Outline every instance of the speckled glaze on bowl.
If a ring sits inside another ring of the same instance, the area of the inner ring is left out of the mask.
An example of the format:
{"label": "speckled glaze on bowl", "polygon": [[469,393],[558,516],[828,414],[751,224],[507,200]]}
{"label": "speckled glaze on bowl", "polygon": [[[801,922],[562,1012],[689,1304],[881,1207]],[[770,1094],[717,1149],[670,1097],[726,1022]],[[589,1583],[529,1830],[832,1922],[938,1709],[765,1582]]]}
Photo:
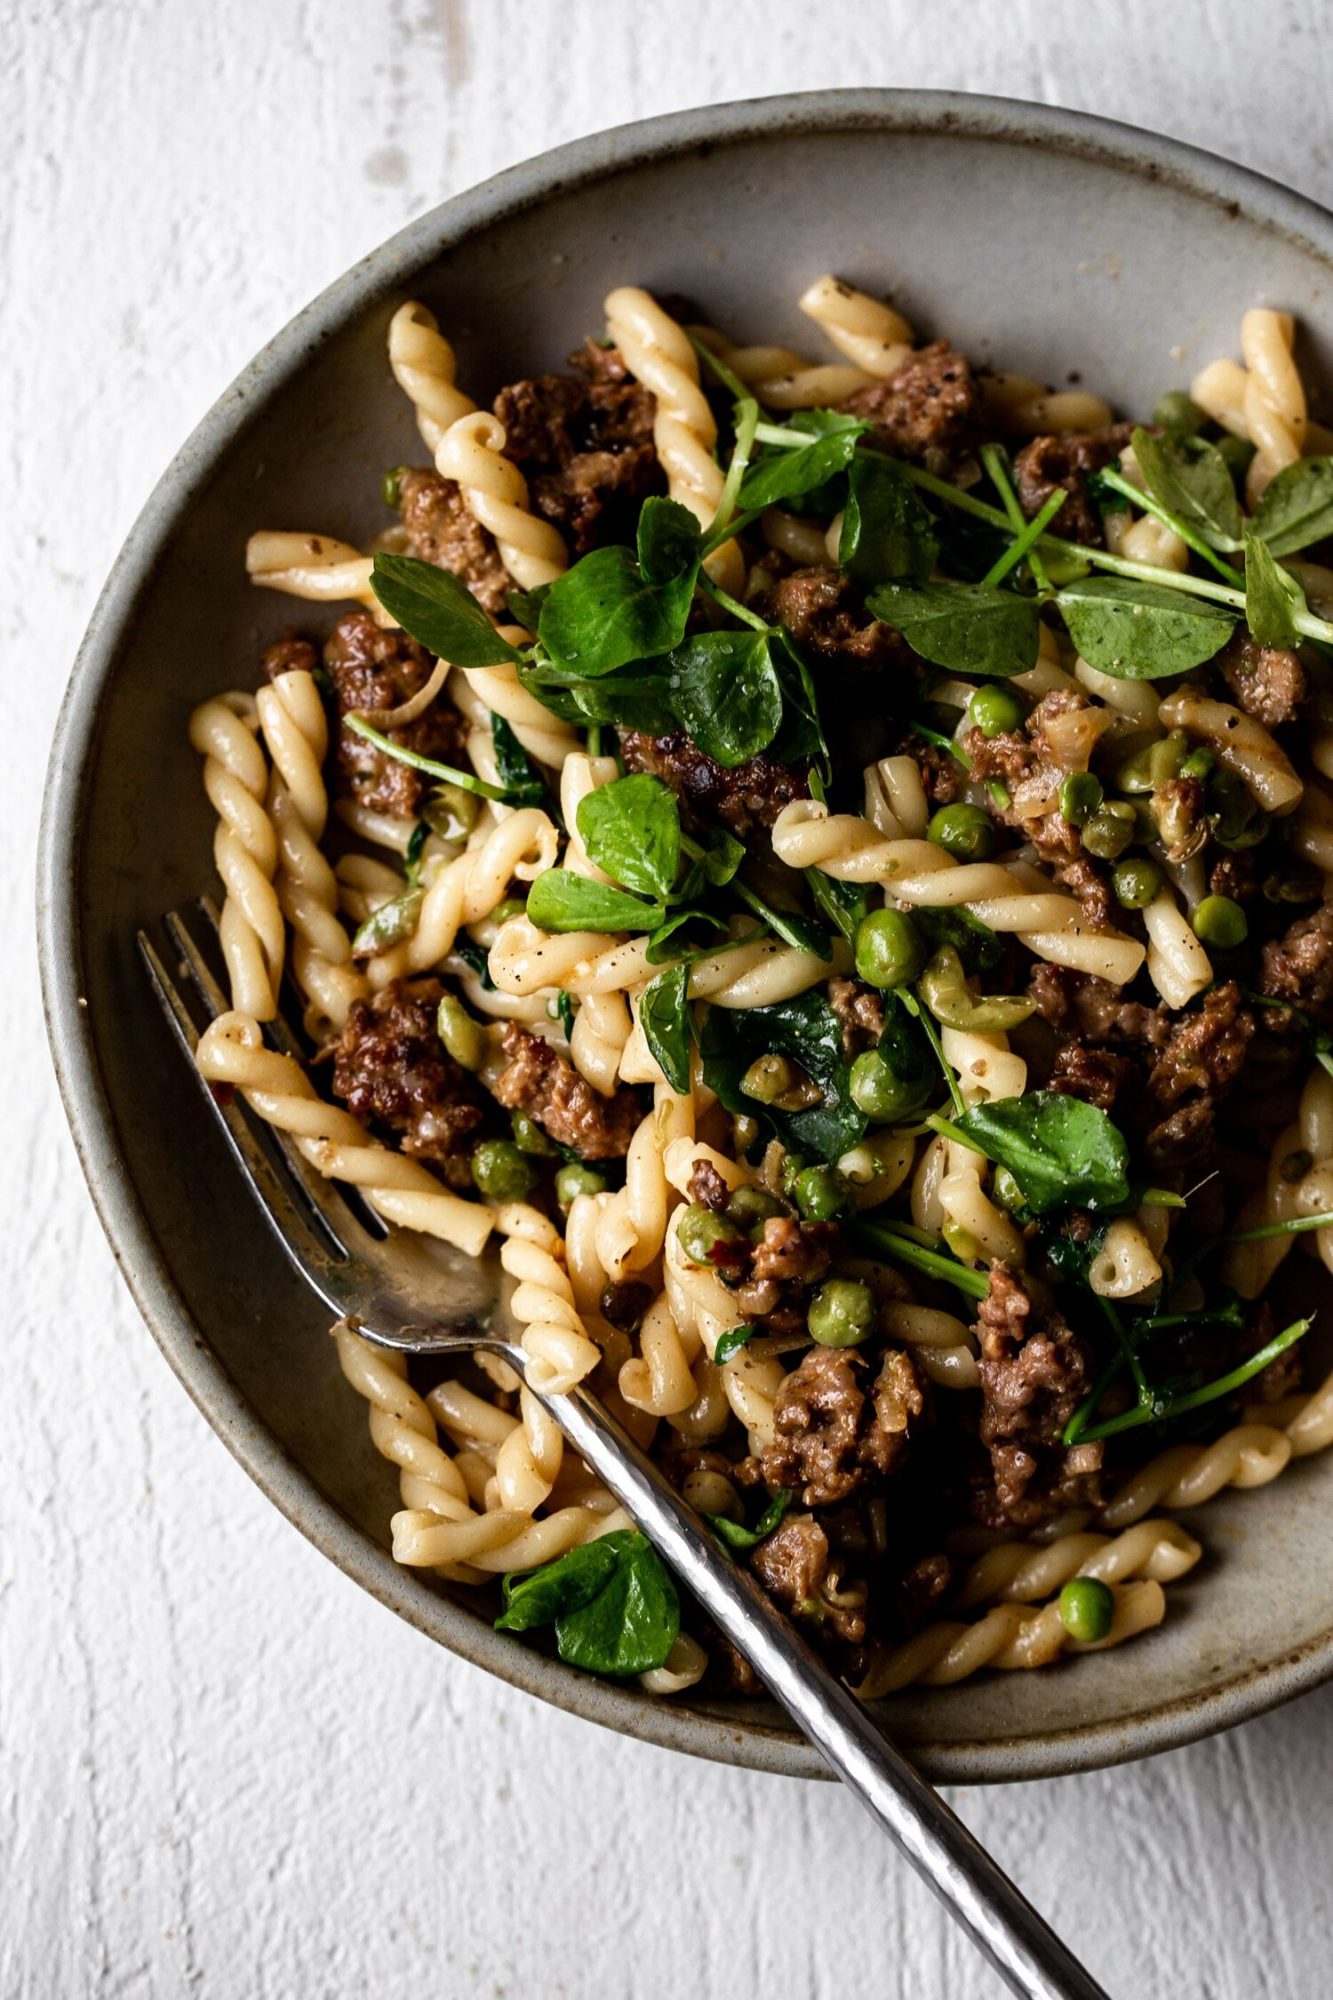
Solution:
{"label": "speckled glaze on bowl", "polygon": [[[268,1496],[333,1562],[441,1645],[508,1681],[602,1725],[688,1752],[787,1774],[817,1775],[818,1759],[768,1705],[656,1699],[593,1680],[492,1631],[484,1606],[394,1566],[386,1549],[395,1478],[369,1447],[363,1405],[341,1383],[324,1320],[267,1237],[165,1032],[134,957],[134,930],[210,882],[212,821],[184,735],[188,709],[211,690],[255,681],[257,653],[297,612],[244,582],[243,542],[257,525],[312,527],[356,541],[380,527],[380,471],[419,452],[410,412],[384,364],[385,325],[404,296],[425,298],[458,348],[461,380],[477,395],[558,360],[599,320],[604,291],[622,281],[692,296],[737,337],[812,344],[793,301],[823,269],[893,295],[919,329],[946,332],[972,355],[1058,382],[1069,372],[1136,412],[1215,352],[1234,352],[1239,312],[1257,299],[1299,314],[1311,380],[1328,382],[1333,217],[1265,180],[1186,147],[1085,116],[963,95],[860,91],[782,98],[675,115],[575,142],[442,205],[354,267],[272,341],[201,423],[155,491],[111,574],[79,656],[52,755],[40,861],[40,948],[50,1034],[65,1103],[92,1194],[127,1281],[164,1354],[206,1418]],[[904,1695],[885,1705],[885,1721],[933,1777],[968,1782],[1022,1779],[1115,1763],[1235,1724],[1333,1675],[1333,1565],[1309,1561],[1333,1504],[1333,1456],[1296,1467],[1263,1494],[1225,1497],[1207,1509],[1207,1561],[1171,1594],[1168,1624],[1134,1646],[1053,1669]]]}

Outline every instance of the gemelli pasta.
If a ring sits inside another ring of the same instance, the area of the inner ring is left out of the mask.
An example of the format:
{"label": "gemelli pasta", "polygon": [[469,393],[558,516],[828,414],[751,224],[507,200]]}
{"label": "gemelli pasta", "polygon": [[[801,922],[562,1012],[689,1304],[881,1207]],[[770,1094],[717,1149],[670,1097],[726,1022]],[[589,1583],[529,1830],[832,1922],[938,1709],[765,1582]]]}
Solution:
{"label": "gemelli pasta", "polygon": [[[263,654],[258,685],[201,703],[188,722],[213,814],[229,1011],[201,1037],[197,1062],[390,1227],[500,1259],[525,1370],[483,1355],[430,1382],[340,1323],[336,1354],[399,1485],[394,1557],[460,1584],[500,1583],[498,1624],[518,1635],[551,1626],[562,1658],[664,1695],[753,1684],[565,1441],[545,1398],[587,1382],[863,1697],[1055,1663],[1150,1632],[1203,1545],[1170,1517],[1226,1489],[1259,1487],[1333,1440],[1333,1375],[1320,1385],[1310,1312],[1333,1256],[1333,678],[1332,461],[1308,408],[1290,314],[1247,311],[1238,345],[1136,425],[1091,394],[973,367],[882,299],[826,274],[800,292],[812,354],[693,324],[642,287],[619,286],[568,368],[506,385],[487,408],[429,308],[408,300],[389,322],[387,367],[409,401],[429,462],[385,473],[386,527],[365,550],[322,534],[259,529],[246,551],[255,584],[338,610]],[[288,992],[304,1027],[304,1060],[273,1029]]]}

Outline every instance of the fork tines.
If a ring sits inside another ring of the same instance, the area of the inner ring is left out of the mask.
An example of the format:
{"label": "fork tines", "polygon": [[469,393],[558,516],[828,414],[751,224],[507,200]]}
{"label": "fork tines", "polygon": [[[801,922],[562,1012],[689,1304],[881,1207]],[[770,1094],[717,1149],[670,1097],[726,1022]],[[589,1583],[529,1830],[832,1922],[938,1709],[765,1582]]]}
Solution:
{"label": "fork tines", "polygon": [[[193,1060],[202,1029],[231,1006],[213,967],[221,965],[217,907],[206,896],[190,907],[169,912],[162,921],[170,950],[164,957],[145,930],[138,933],[139,949],[170,1026],[225,1133],[235,1157],[292,1261],[312,1279],[320,1268],[368,1248],[384,1232],[376,1217],[373,1235],[344,1198],[307,1160],[295,1140],[252,1114],[239,1093],[220,1092],[199,1075]],[[302,1045],[288,1020],[281,1015],[265,1027],[266,1038],[278,1052],[301,1057]],[[179,965],[179,981],[167,969],[168,959]]]}

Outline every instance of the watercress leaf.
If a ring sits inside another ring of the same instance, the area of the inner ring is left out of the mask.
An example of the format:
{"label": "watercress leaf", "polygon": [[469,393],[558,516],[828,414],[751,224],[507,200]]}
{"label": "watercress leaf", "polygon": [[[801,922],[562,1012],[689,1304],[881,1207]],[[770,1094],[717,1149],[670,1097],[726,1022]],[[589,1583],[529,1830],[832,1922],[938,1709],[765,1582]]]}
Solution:
{"label": "watercress leaf", "polygon": [[736,894],[745,905],[763,920],[777,937],[795,949],[811,953],[819,959],[832,962],[832,941],[827,927],[816,920],[772,906],[744,883],[736,882],[732,886]]}
{"label": "watercress leaf", "polygon": [[553,867],[535,879],[528,896],[527,915],[536,928],[553,933],[586,931],[609,932],[651,932],[663,921],[664,909],[660,902],[650,903],[623,890]]}
{"label": "watercress leaf", "polygon": [[560,1615],[554,1628],[560,1659],[591,1672],[620,1677],[641,1674],[663,1665],[679,1632],[680,1608],[676,1589],[655,1550],[643,1535],[635,1532],[618,1551],[614,1568],[600,1590],[581,1605]]}
{"label": "watercress leaf", "polygon": [[1119,1128],[1098,1107],[1062,1093],[1047,1090],[1029,1092],[1020,1097],[977,1103],[958,1115],[955,1124],[986,1157],[1010,1170],[1034,1215],[1041,1215],[1058,1208],[1074,1206],[1095,1210],[1122,1207],[1130,1198],[1128,1146]]}
{"label": "watercress leaf", "polygon": [[713,886],[723,886],[732,880],[747,851],[743,842],[726,830],[719,830],[711,842],[698,857],[698,865],[708,883]]}
{"label": "watercress leaf", "polygon": [[754,1338],[756,1329],[753,1325],[742,1323],[725,1331],[718,1339],[714,1351],[713,1359],[716,1366],[721,1367],[736,1353],[742,1350]]}
{"label": "watercress leaf", "polygon": [[512,589],[506,593],[506,606],[514,620],[531,632],[535,632],[538,626],[541,608],[549,591],[550,584],[540,584],[530,591]]}
{"label": "watercress leaf", "polygon": [[[776,1530],[791,1503],[791,1494],[786,1488],[778,1490],[752,1528],[722,1515],[708,1514],[704,1516],[720,1540],[731,1549],[738,1552],[751,1550]],[[722,1340],[718,1341],[718,1354],[721,1350]],[[748,1333],[750,1329],[736,1329]]]}
{"label": "watercress leaf", "polygon": [[645,501],[640,512],[637,530],[637,555],[642,576],[650,583],[663,583],[690,573],[699,560],[701,528],[693,513],[680,503],[654,495]]}
{"label": "watercress leaf", "polygon": [[597,788],[582,799],[577,809],[578,832],[590,859],[616,882],[664,903],[670,894],[677,874],[680,852],[679,808],[673,792],[658,776],[637,773]]}
{"label": "watercress leaf", "polygon": [[408,634],[434,655],[459,666],[476,667],[516,661],[516,649],[499,636],[486,613],[458,578],[447,570],[410,556],[381,553],[374,558],[371,584],[380,603]]}
{"label": "watercress leaf", "polygon": [[744,511],[759,509],[811,493],[851,463],[858,437],[870,427],[865,422],[835,412],[815,411],[799,413],[786,428],[794,432],[814,436],[811,443],[768,451],[751,465],[742,481],[737,504]]}
{"label": "watercress leaf", "polygon": [[1300,644],[1300,635],[1294,622],[1294,614],[1306,609],[1304,594],[1295,577],[1282,568],[1266,544],[1248,528],[1244,539],[1245,561],[1245,599],[1246,621],[1251,635],[1262,647],[1290,647]]}
{"label": "watercress leaf", "polygon": [[538,636],[543,649],[555,665],[578,679],[597,679],[635,661],[643,661],[669,651],[683,639],[697,572],[697,563],[661,582],[648,581],[628,548],[609,546],[591,552],[553,582],[540,613]]}
{"label": "watercress leaf", "polygon": [[938,1072],[931,1043],[921,1024],[919,1011],[914,1015],[904,1003],[900,994],[897,1004],[886,1004],[884,1028],[877,1046],[877,1053],[883,1057],[900,1083],[914,1088],[917,1105],[924,1105],[933,1090]]}
{"label": "watercress leaf", "polygon": [[783,715],[782,689],[772,660],[769,633],[749,630],[702,633],[675,647],[669,658],[667,683],[676,717],[703,752],[727,768],[735,768],[768,747],[776,733]]}
{"label": "watercress leaf", "polygon": [[507,1574],[501,1583],[505,1610],[496,1623],[496,1630],[519,1632],[554,1623],[557,1618],[590,1603],[609,1582],[632,1531],[618,1531],[573,1548],[534,1571]]}
{"label": "watercress leaf", "polygon": [[1094,576],[1069,584],[1057,593],[1056,601],[1080,655],[1093,667],[1116,678],[1152,680],[1191,671],[1212,657],[1228,639],[1236,621],[1235,613],[1225,607],[1165,586],[1107,576]]}
{"label": "watercress leaf", "polygon": [[1159,435],[1138,427],[1132,434],[1132,446],[1148,493],[1166,509],[1180,518],[1214,549],[1231,552],[1241,546],[1242,523],[1232,475],[1216,446],[1198,437]]}
{"label": "watercress leaf", "polygon": [[517,672],[523,686],[562,720],[580,727],[592,725],[641,730],[657,735],[676,727],[676,718],[667,698],[662,662],[615,672],[597,680],[586,680],[562,670],[546,659],[520,661]]}
{"label": "watercress leaf", "polygon": [[671,1088],[678,1095],[687,1095],[690,1089],[690,1027],[687,1000],[688,966],[682,963],[659,974],[646,987],[639,1003],[638,1018],[650,1052],[659,1065]]}
{"label": "watercress leaf", "polygon": [[773,650],[773,657],[782,689],[784,706],[782,726],[771,748],[771,754],[780,762],[787,764],[807,763],[815,759],[829,760],[829,748],[820,715],[817,691],[809,668],[788,632],[779,630]]}
{"label": "watercress leaf", "polygon": [[849,465],[849,487],[838,548],[839,567],[867,589],[888,580],[924,581],[931,574],[940,550],[931,517],[901,469],[891,461],[858,452]]}
{"label": "watercress leaf", "polygon": [[690,925],[705,924],[717,930],[726,930],[726,925],[722,918],[707,910],[695,907],[677,908],[654,930],[646,950],[646,958],[650,964],[660,964],[676,956],[688,941],[678,935]]}
{"label": "watercress leaf", "polygon": [[537,803],[545,797],[546,786],[534,762],[523,748],[508,721],[497,713],[491,713],[492,735],[499,781],[513,800],[520,803]]}
{"label": "watercress leaf", "polygon": [[989,585],[935,581],[912,585],[888,583],[870,593],[866,601],[874,614],[906,637],[913,649],[932,664],[996,679],[1028,671],[1036,662],[1039,640],[1039,607],[1035,599]]}
{"label": "watercress leaf", "polygon": [[832,877],[817,867],[809,867],[804,872],[814,903],[850,943],[854,944],[859,926],[869,912],[869,897],[864,887]]}
{"label": "watercress leaf", "polygon": [[[794,998],[769,1006],[742,1010],[713,1006],[707,1010],[699,1036],[705,1081],[732,1113],[754,1116],[789,1147],[820,1160],[836,1159],[864,1135],[867,1122],[850,1097],[849,1069],[843,1057],[841,1024],[823,993],[812,989]],[[785,1054],[801,1066],[823,1092],[822,1101],[800,1112],[785,1112],[744,1095],[739,1082],[756,1057],[769,1053]]]}
{"label": "watercress leaf", "polygon": [[559,989],[556,1002],[558,1016],[567,1041],[572,1037],[575,1013],[572,995],[565,989]]}
{"label": "watercress leaf", "polygon": [[1293,554],[1333,534],[1333,456],[1301,458],[1279,472],[1265,490],[1249,524],[1254,534],[1261,538],[1275,557]]}

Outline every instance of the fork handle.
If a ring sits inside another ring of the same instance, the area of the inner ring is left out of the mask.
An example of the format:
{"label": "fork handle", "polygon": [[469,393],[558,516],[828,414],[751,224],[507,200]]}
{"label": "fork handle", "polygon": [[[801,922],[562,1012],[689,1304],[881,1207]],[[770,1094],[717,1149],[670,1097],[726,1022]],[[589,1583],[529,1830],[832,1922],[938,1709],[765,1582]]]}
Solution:
{"label": "fork handle", "polygon": [[636,1520],[648,1537],[810,1740],[953,1915],[1014,1993],[1038,2000],[1106,2000],[1107,1996],[950,1808],[881,1732],[866,1710],[832,1674],[745,1568],[721,1548],[701,1517],[676,1493],[615,1418],[581,1386],[566,1394],[542,1397],[575,1449]]}

